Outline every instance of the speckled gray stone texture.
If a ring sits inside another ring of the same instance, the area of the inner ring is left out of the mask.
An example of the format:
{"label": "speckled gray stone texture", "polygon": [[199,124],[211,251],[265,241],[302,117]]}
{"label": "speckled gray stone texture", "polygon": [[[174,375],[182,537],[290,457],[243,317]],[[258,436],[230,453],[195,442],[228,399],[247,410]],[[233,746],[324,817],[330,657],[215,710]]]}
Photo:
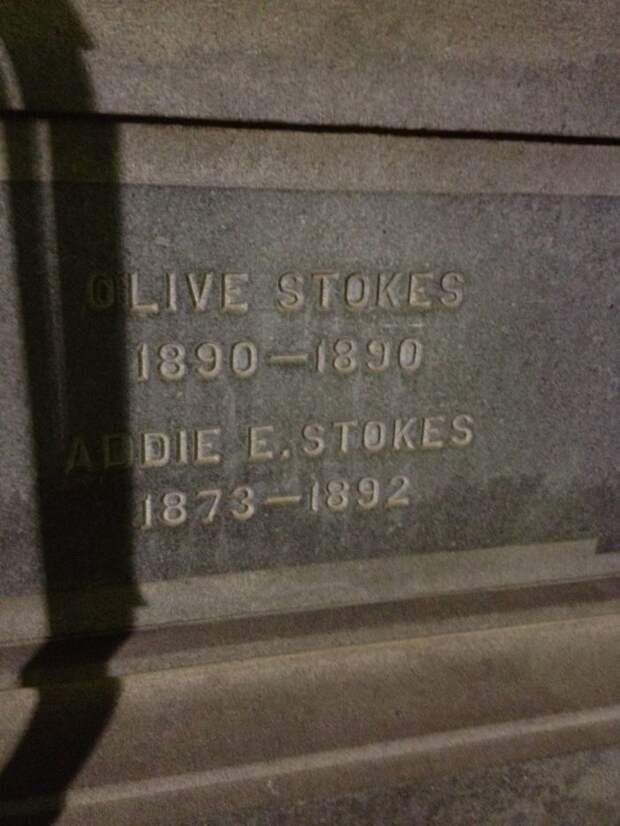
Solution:
{"label": "speckled gray stone texture", "polygon": [[584,752],[446,777],[421,781],[410,787],[371,792],[318,802],[302,803],[293,806],[208,816],[205,820],[185,822],[177,826],[305,826],[311,824],[329,826],[617,826],[620,822],[620,749],[609,749],[598,752]]}
{"label": "speckled gray stone texture", "polygon": [[43,111],[84,111],[84,101],[76,100],[67,89],[63,56],[80,55],[92,87],[92,110],[152,116],[364,125],[439,130],[470,130],[619,136],[620,126],[617,85],[619,70],[620,17],[615,0],[524,0],[516,6],[512,0],[479,0],[458,5],[447,0],[329,1],[280,0],[258,3],[251,0],[158,0],[145,6],[143,0],[75,0],[71,3],[6,0],[0,6],[0,34],[10,52],[28,56],[31,84],[26,94],[17,82],[12,85],[12,107]]}
{"label": "speckled gray stone texture", "polygon": [[[102,218],[106,187],[63,184],[40,198],[56,198],[66,235],[58,277],[49,275],[50,308],[59,289],[65,328],[50,351],[41,349],[39,328],[30,346],[40,368],[48,358],[48,393],[38,403],[40,477],[50,531],[58,544],[55,583],[73,587],[123,580],[125,562],[113,548],[130,548],[139,581],[401,553],[414,553],[595,537],[607,551],[617,538],[618,356],[618,201],[607,198],[280,192],[121,185],[115,202],[123,223],[118,252]],[[4,397],[2,526],[4,537],[2,592],[9,594],[37,590],[37,549],[27,385],[15,287],[10,278],[1,310],[2,339],[10,369]],[[424,348],[419,371],[401,371],[394,354],[389,369],[374,371],[367,366],[369,341],[390,341],[393,353],[410,336]],[[105,467],[104,435],[128,434],[135,449],[132,468]],[[88,307],[88,286],[93,273],[112,278],[118,290],[115,306],[97,312]],[[45,308],[41,259],[33,257],[21,281],[31,313]],[[166,433],[171,453],[161,466],[144,466],[139,433]],[[307,297],[299,312],[278,307],[280,277],[295,271]],[[168,342],[183,345],[186,372],[178,381],[162,379],[160,348]],[[243,340],[256,343],[258,368],[242,379],[230,368],[232,347]],[[224,272],[246,272],[234,300],[247,303],[247,312],[222,312],[221,279]],[[343,298],[345,278],[362,272],[371,288],[368,307],[354,310]],[[225,356],[220,374],[204,381],[197,349],[202,342],[218,342]],[[186,494],[188,518],[180,524],[165,524],[162,497],[172,490]],[[214,273],[210,303],[205,312],[196,312],[186,274],[195,272],[194,290],[208,272]],[[334,366],[336,341],[354,341],[357,351],[355,370],[338,374]],[[216,464],[195,462],[195,432],[211,429]],[[139,274],[139,302],[158,303],[157,313],[130,313],[128,273]],[[337,272],[329,307],[322,307],[319,286],[312,272]],[[429,306],[412,306],[407,299],[410,273],[426,273],[425,290],[414,297]],[[220,489],[223,499],[210,524],[199,491]],[[285,366],[269,363],[272,353],[307,352],[308,364]],[[177,312],[164,308],[167,272],[178,274]],[[236,517],[245,512],[237,487],[251,486],[256,510],[247,520]],[[444,274],[457,272],[461,301],[438,287]],[[330,480],[345,480],[350,490],[346,503],[328,497]],[[403,475],[409,481],[407,506],[388,507]],[[12,273],[15,261],[8,229],[3,241],[2,270]],[[377,479],[379,503],[366,509],[370,488],[358,491],[359,479]],[[138,355],[145,345],[150,355],[149,379],[141,381]],[[376,427],[364,431],[368,421],[383,423],[386,444],[375,450]],[[297,503],[275,507],[266,501],[274,495],[299,495]],[[189,459],[179,461],[178,431],[187,432]],[[316,369],[320,341],[328,342],[325,372]],[[412,419],[408,439],[394,436],[398,424]],[[145,496],[153,502],[153,525],[145,527]],[[393,279],[390,295],[380,290],[380,278]],[[315,481],[320,486],[315,513],[310,498]],[[35,185],[17,185],[24,198]],[[352,423],[345,440],[340,422]]]}

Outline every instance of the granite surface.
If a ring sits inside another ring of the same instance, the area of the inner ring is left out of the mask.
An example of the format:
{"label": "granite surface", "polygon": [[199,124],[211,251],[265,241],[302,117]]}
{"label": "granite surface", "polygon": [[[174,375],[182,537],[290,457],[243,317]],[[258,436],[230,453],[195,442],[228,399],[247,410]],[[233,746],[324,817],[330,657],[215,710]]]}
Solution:
{"label": "granite surface", "polygon": [[[619,466],[618,209],[618,15],[614,0],[523,2],[476,0],[460,10],[448,2],[322,3],[201,0],[143,4],[135,0],[6,0],[0,7],[0,232],[2,387],[0,394],[0,582],[3,670],[0,805],[23,821],[170,823],[170,812],[221,826],[316,823],[617,825],[620,819],[617,748],[414,783],[412,777],[503,760],[618,742],[616,579],[593,579],[617,571]],[[384,783],[413,783],[405,788],[274,808],[275,802]],[[491,599],[483,622],[469,599],[472,590],[509,587],[504,613]],[[270,809],[206,816],[211,808],[266,802]],[[113,628],[95,639],[66,636]]]}
{"label": "granite surface", "polygon": [[[418,553],[580,538],[598,538],[600,550],[611,550],[617,537],[618,447],[618,201],[608,198],[290,192],[176,187],[17,183],[3,190],[2,268],[9,276],[0,313],[2,342],[9,367],[4,388],[2,522],[4,545],[2,590],[6,595],[40,588],[37,495],[42,501],[39,529],[55,549],[54,587],[73,587],[126,581],[131,564],[139,581],[401,553]],[[33,231],[30,217],[35,206],[42,219]]]}
{"label": "granite surface", "polygon": [[[620,109],[617,104],[620,22],[615,0],[584,3],[579,0],[523,0],[517,7],[509,0],[477,0],[456,6],[447,0],[338,1],[306,3],[301,0],[260,3],[243,0],[185,0],[149,2],[147,14],[142,0],[4,0],[0,12],[2,59],[11,109],[46,112],[62,111],[298,123],[331,126],[335,124],[448,131],[467,130],[619,137]],[[88,78],[88,99],[76,89],[76,77]]]}
{"label": "granite surface", "polygon": [[459,775],[430,779],[397,789],[377,791],[318,802],[302,803],[292,806],[209,816],[207,820],[184,821],[180,826],[198,826],[204,822],[212,826],[305,826],[310,823],[334,826],[452,826],[593,826],[616,826],[620,821],[620,750],[616,748],[592,752],[584,752],[490,769],[466,772]]}

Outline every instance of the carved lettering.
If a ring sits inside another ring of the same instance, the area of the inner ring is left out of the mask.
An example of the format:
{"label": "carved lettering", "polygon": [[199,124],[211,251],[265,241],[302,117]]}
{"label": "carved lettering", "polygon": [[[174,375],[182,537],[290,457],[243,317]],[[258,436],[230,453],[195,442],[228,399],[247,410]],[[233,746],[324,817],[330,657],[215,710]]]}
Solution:
{"label": "carved lettering", "polygon": [[195,431],[195,460],[197,464],[218,464],[222,461],[220,453],[216,452],[217,447],[216,443],[221,434],[221,430],[218,426],[213,428],[201,429]]}
{"label": "carved lettering", "polygon": [[223,274],[222,303],[222,309],[226,312],[241,314],[247,313],[248,309],[248,305],[247,301],[242,300],[242,287],[248,283],[249,277],[248,273],[231,273]]}
{"label": "carved lettering", "polygon": [[200,284],[198,280],[199,276],[193,273],[187,273],[186,278],[190,294],[193,308],[199,312],[204,312],[207,308],[214,276],[213,272],[207,272],[202,275],[202,280]]}
{"label": "carved lettering", "polygon": [[249,459],[252,461],[264,461],[273,459],[273,451],[268,448],[268,441],[267,437],[272,435],[274,431],[274,427],[269,425],[263,426],[253,426],[249,428]]}

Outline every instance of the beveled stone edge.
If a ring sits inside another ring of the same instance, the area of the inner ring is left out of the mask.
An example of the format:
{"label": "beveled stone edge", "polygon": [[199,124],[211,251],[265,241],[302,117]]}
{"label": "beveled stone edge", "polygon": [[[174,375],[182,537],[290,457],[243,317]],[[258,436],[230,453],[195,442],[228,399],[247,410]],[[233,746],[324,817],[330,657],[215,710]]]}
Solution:
{"label": "beveled stone edge", "polygon": [[[135,609],[135,630],[179,623],[216,621],[240,617],[317,610],[466,592],[588,580],[620,574],[620,553],[598,553],[595,539],[560,542],[426,554],[382,556],[371,559],[280,568],[147,583],[140,585],[143,604]],[[107,588],[99,591],[67,594],[62,598],[67,635],[114,629],[115,601],[123,602],[123,591]],[[41,595],[0,598],[0,645],[43,639],[48,635],[45,598]],[[55,617],[56,631],[59,632],[59,619]]]}
{"label": "beveled stone edge", "polygon": [[59,826],[80,826],[85,822],[104,825],[112,821],[153,826],[169,826],[171,816],[190,817],[198,811],[240,809],[258,806],[278,806],[287,801],[316,800],[366,789],[404,785],[421,778],[438,776],[584,750],[604,748],[620,743],[620,705],[590,711],[553,715],[394,741],[374,743],[362,747],[310,754],[261,764],[149,780],[139,783],[96,787],[67,793],[67,810],[58,822]]}
{"label": "beveled stone edge", "polygon": [[[620,196],[620,146],[615,146],[484,139],[447,139],[365,134],[341,134],[271,129],[218,128],[172,124],[92,122],[68,119],[54,125],[54,161],[50,145],[50,121],[38,118],[0,121],[0,181],[27,180],[236,189],[240,188],[303,191],[332,191],[459,195],[488,194],[594,196]],[[82,142],[95,143],[104,134],[118,144],[118,176],[111,182],[108,163],[103,170],[96,160],[97,152],[75,152]],[[6,145],[9,133],[18,146],[32,129],[36,137],[36,161],[33,168],[29,160],[10,170]]]}
{"label": "beveled stone edge", "polygon": [[[620,743],[617,646],[620,632],[619,616],[438,636],[432,641],[403,641],[351,648],[344,654],[325,651],[232,664],[130,676],[121,682],[120,708],[109,723],[116,736],[91,756],[93,778],[79,782],[67,793],[65,813],[57,822],[66,826],[128,822],[153,826],[220,809],[276,804],[282,800],[319,798],[373,787],[403,784],[412,779]],[[191,744],[174,725],[174,714],[199,715],[228,734],[225,723],[218,723],[222,695],[236,697],[241,685],[246,712],[266,705],[278,727],[273,740],[280,748],[260,762],[244,759],[244,739],[257,736],[269,742],[270,734],[259,722],[256,731],[229,731],[230,762],[211,766],[210,725],[199,727]],[[34,689],[22,689],[6,693],[7,702],[0,707],[0,746],[8,753],[23,721],[28,721],[37,701]],[[433,704],[441,710],[436,721],[396,740],[385,735],[394,728],[390,698],[400,707],[405,703]],[[342,708],[357,707],[358,700],[367,725],[368,742],[352,746],[346,727],[337,723],[337,741],[331,736],[330,720],[337,721]],[[464,709],[449,701],[458,684],[448,678],[466,661],[470,664],[467,689],[474,703],[470,725],[463,725]],[[324,690],[329,700],[320,735],[333,742],[330,749],[311,749],[313,738],[303,720],[317,719]],[[0,815],[32,814],[44,811],[49,802],[42,797],[15,803],[0,802]],[[96,695],[96,682],[56,695],[56,714],[66,714],[66,703]],[[373,683],[370,692],[362,680],[358,697],[342,694],[340,682],[347,669]],[[193,771],[176,773],[167,770],[178,748],[188,748]],[[141,778],[119,782],[118,760],[141,766]],[[137,757],[135,747],[113,759],[116,744],[130,742],[135,733],[140,747],[151,746]],[[486,690],[488,678],[492,673],[503,674],[499,691]],[[189,700],[169,709],[167,700],[178,692]],[[423,680],[427,672],[440,692],[429,694]],[[530,715],[510,717],[513,707],[531,709]],[[278,715],[279,704],[287,702],[286,720]],[[164,750],[164,766],[159,766],[159,746]],[[548,689],[562,675],[556,692]],[[267,689],[277,684],[279,698]],[[292,711],[300,700],[299,713]]]}

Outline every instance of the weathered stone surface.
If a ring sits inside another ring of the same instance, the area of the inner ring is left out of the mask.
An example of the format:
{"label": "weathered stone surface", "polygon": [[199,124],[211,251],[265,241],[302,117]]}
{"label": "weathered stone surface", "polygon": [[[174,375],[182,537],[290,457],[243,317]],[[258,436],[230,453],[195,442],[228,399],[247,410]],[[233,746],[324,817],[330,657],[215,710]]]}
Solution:
{"label": "weathered stone surface", "polygon": [[[458,189],[438,195],[421,191],[375,192],[358,177],[358,191],[281,191],[248,186],[240,166],[235,189],[145,184],[27,183],[3,184],[2,267],[7,276],[0,320],[8,375],[4,393],[2,507],[4,546],[2,592],[10,595],[39,589],[44,574],[52,590],[179,577],[396,554],[413,554],[582,538],[599,540],[600,551],[614,547],[618,522],[618,201],[611,197],[506,194]],[[196,161],[208,164],[208,143]],[[52,146],[63,146],[59,131]]]}
{"label": "weathered stone surface", "polygon": [[[286,0],[265,4],[236,0],[178,0],[174,4],[150,1],[147,16],[141,0],[75,0],[71,3],[5,0],[0,11],[0,30],[13,108],[44,111],[85,111],[180,117],[300,122],[316,124],[357,124],[418,129],[473,130],[619,136],[620,114],[617,99],[619,20],[615,0],[585,3],[574,0],[521,1],[517,12],[511,0],[477,0],[459,8],[446,0],[379,3],[344,0],[311,4]],[[88,104],[67,85],[67,65],[79,56],[91,89]]]}
{"label": "weathered stone surface", "polygon": [[[400,139],[396,135],[162,128],[91,117],[84,126],[9,117],[0,162],[0,338],[3,354],[0,506],[1,820],[17,814],[63,823],[171,823],[219,808],[317,796],[508,760],[618,742],[617,578],[618,513],[618,149],[611,145]],[[205,4],[153,5],[145,27],[143,3],[4,3],[0,9],[2,110],[161,115],[444,130],[491,130],[617,137],[617,22],[611,4],[525,3],[518,21],[505,3],[474,3],[463,14],[444,4],[396,4],[386,11],[334,3],[308,16],[300,5]],[[602,823],[608,807],[589,808]]]}
{"label": "weathered stone surface", "polygon": [[[600,826],[616,826],[620,817],[620,748],[592,752],[584,752],[493,769],[465,772],[460,775],[429,780],[396,790],[369,792],[336,799],[245,813],[239,812],[208,816],[209,826],[305,826],[309,823],[336,826],[420,826],[469,826],[473,823],[483,823],[487,826],[512,826],[523,823],[529,826],[583,826],[591,823]],[[198,818],[189,820],[185,826],[200,826],[208,821]]]}
{"label": "weathered stone surface", "polygon": [[[620,730],[618,646],[620,631],[617,615],[492,629],[471,633],[441,634],[374,645],[343,646],[280,657],[246,658],[242,661],[131,674],[119,680],[91,678],[45,683],[41,697],[27,688],[2,692],[0,707],[0,763],[9,758],[32,717],[46,724],[37,751],[30,727],[31,771],[13,777],[0,796],[0,816],[39,813],[56,801],[42,797],[67,772],[64,760],[41,761],[41,753],[69,755],[104,712],[106,725],[94,751],[85,762],[63,801],[62,825],[126,823],[154,826],[199,821],[219,809],[281,804],[285,801],[325,797],[370,786],[410,784],[421,778],[480,768],[502,762],[617,744]],[[115,700],[114,715],[109,714],[110,696]]]}
{"label": "weathered stone surface", "polygon": [[[222,654],[217,644],[224,622],[232,621],[233,636],[254,655],[254,635],[265,641],[262,619],[275,614],[287,628],[286,639],[294,645],[298,635],[292,631],[301,622],[305,647],[316,617],[327,611],[329,630],[342,622],[346,641],[351,643],[347,621],[352,620],[362,643],[370,641],[363,628],[376,629],[376,617],[385,620],[388,637],[394,630],[387,617],[395,615],[409,636],[535,621],[542,622],[616,611],[619,566],[617,553],[597,554],[597,539],[516,546],[512,545],[453,553],[414,554],[266,569],[153,582],[140,584],[141,603],[132,612],[132,626],[136,633],[146,631],[146,639],[152,641],[149,631],[191,622],[198,644],[187,645],[182,633],[174,663],[185,663],[185,654],[191,652],[191,663],[204,662],[206,640],[207,661],[219,660]],[[48,602],[42,593],[2,598],[0,602],[0,640],[15,646],[0,668],[0,684],[20,679],[17,664],[31,652],[32,641],[48,637],[51,627],[59,637],[118,629],[119,610],[128,597],[127,588],[89,588],[59,602],[61,609],[50,623]],[[156,635],[154,649],[147,645],[149,659],[158,668],[170,666],[166,659],[161,660]],[[279,624],[273,631],[276,652],[282,640]],[[227,656],[232,656],[236,646],[226,643]],[[208,629],[213,622],[219,630],[213,637]]]}

